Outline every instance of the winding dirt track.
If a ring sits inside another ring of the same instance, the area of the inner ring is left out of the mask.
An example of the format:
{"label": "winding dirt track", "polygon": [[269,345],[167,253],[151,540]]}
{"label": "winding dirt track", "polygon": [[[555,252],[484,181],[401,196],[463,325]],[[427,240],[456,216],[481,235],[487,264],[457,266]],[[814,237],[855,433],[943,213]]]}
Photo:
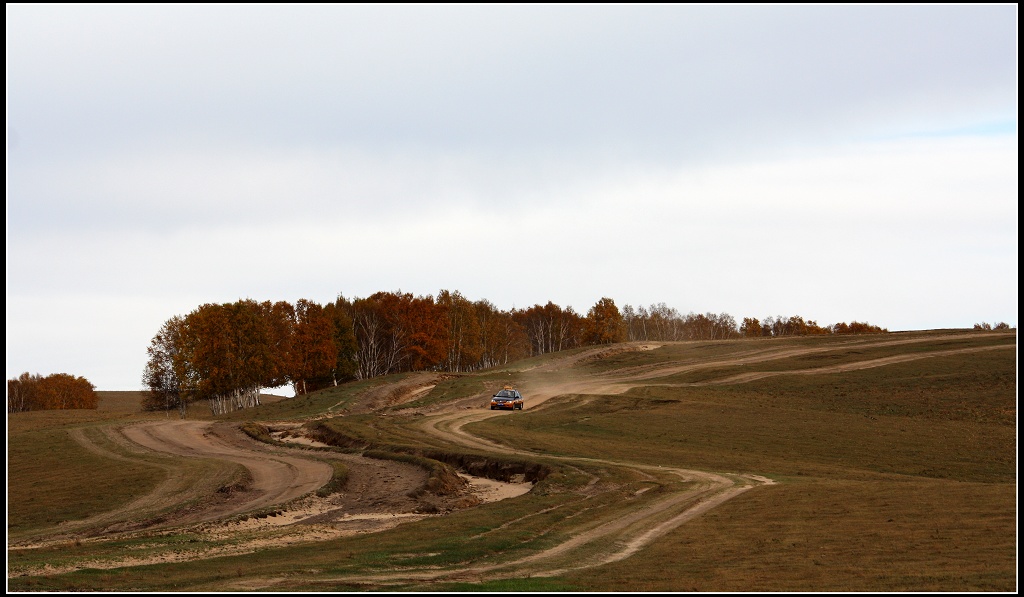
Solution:
{"label": "winding dirt track", "polygon": [[135,443],[155,451],[187,457],[197,457],[224,460],[244,466],[251,473],[252,483],[245,500],[234,504],[229,508],[211,509],[187,522],[199,520],[212,520],[234,514],[285,503],[314,491],[328,482],[332,475],[332,467],[324,462],[303,457],[256,451],[251,444],[234,444],[223,436],[212,433],[212,422],[179,420],[141,424],[124,428],[123,435]]}
{"label": "winding dirt track", "polygon": [[[630,469],[662,486],[658,499],[636,499],[636,507],[624,515],[619,511],[613,518],[588,520],[560,544],[513,561],[448,569],[415,569],[357,577],[324,578],[322,582],[399,582],[409,580],[453,580],[532,575],[547,576],[627,558],[685,522],[746,491],[773,481],[760,476],[729,474],[581,458],[561,458],[568,465],[600,464]],[[331,465],[297,450],[276,450],[223,433],[211,422],[170,420],[151,422],[125,427],[119,432],[133,444],[158,453],[236,463],[249,471],[252,486],[237,499],[208,506],[174,521],[178,524],[217,520],[241,513],[284,504],[313,492],[331,479]],[[528,411],[545,407],[545,403],[558,396],[577,394],[617,394],[642,385],[651,385],[656,378],[693,370],[775,360],[835,349],[834,345],[827,348],[754,349],[726,359],[698,364],[669,364],[577,378],[565,381],[529,384]],[[491,411],[481,405],[471,409],[455,404],[423,418],[421,429],[447,443],[485,451],[553,458],[476,437],[465,430],[466,425],[505,413]],[[1013,348],[1009,345],[905,354],[798,371],[752,372],[691,385],[744,383],[774,375],[829,374],[957,353]],[[125,507],[87,522],[114,520],[129,513],[165,505],[166,496],[183,494],[186,480],[170,478],[152,492]],[[861,347],[892,346],[920,340],[859,341]],[[565,358],[544,365],[548,371],[574,364]],[[92,450],[105,451],[79,432],[78,440]],[[600,355],[602,348],[572,356],[573,361]],[[635,351],[656,348],[657,344],[634,344],[623,348]],[[106,451],[105,456],[120,460],[126,457]],[[275,579],[267,579],[262,589],[276,584]]]}

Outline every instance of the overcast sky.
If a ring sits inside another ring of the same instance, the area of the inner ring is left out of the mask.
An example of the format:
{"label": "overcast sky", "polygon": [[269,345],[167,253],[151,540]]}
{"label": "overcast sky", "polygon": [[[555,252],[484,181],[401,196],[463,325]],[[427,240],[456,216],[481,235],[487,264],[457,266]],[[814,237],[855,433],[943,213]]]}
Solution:
{"label": "overcast sky", "polygon": [[392,290],[434,296],[444,288],[507,310],[554,302],[583,314],[603,296],[636,307],[663,302],[683,313],[729,313],[736,318],[798,315],[825,324],[857,320],[896,330],[970,327],[981,321],[1017,324],[1017,5],[959,6],[419,5],[7,5],[7,376],[64,372],[88,378],[100,390],[140,390],[148,343],[166,320],[202,305],[243,299],[327,302]]}

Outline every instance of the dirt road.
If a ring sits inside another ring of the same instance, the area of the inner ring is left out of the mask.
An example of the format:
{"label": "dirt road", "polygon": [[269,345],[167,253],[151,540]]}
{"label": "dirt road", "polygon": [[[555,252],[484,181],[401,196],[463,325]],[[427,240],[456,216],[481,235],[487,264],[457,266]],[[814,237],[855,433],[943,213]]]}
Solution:
{"label": "dirt road", "polygon": [[142,446],[156,451],[187,457],[213,458],[240,464],[248,470],[252,480],[245,500],[235,504],[227,511],[210,511],[203,516],[209,520],[237,513],[285,503],[314,491],[331,480],[332,468],[328,463],[307,458],[291,456],[257,450],[251,443],[232,441],[230,435],[217,433],[212,422],[180,420],[143,424],[125,428],[122,432],[126,438]]}

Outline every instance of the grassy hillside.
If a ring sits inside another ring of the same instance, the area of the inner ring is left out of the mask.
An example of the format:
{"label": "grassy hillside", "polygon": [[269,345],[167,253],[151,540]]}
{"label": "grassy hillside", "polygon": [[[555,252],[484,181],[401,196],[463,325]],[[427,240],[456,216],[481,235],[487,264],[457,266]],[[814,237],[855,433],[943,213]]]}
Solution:
{"label": "grassy hillside", "polygon": [[[422,423],[438,405],[479,408],[493,389],[511,378],[525,391],[528,409],[466,424],[464,432],[526,451],[555,471],[526,495],[401,525],[384,532],[285,545],[244,554],[117,568],[9,575],[9,590],[276,591],[378,590],[395,591],[1000,591],[1016,591],[1016,335],[947,330],[844,338],[825,337],[666,344],[654,350],[545,356],[492,371],[448,376],[412,374],[346,384],[307,396],[269,401],[259,408],[220,417],[228,421],[299,421],[329,413],[331,426],[348,436],[385,444],[471,454],[475,451],[423,433]],[[167,416],[138,411],[129,393],[102,393],[99,410],[8,415],[8,538],[46,535],[62,522],[96,516],[147,493],[168,477],[235,475],[217,463],[132,454],[106,431],[112,426]],[[586,569],[536,577],[524,568],[519,578],[415,580],[400,575],[386,582],[387,571],[457,569],[520,559],[565,541],[591,520],[614,520],[617,512],[657,499],[674,481],[656,471],[661,466],[768,477],[776,483],[756,487],[659,537],[632,557]],[[132,551],[187,551],[217,540],[185,532],[60,541],[30,550],[9,550],[9,570],[32,570]],[[581,386],[587,381],[592,391],[557,393],[540,408],[531,404],[529,390]],[[432,387],[412,401],[393,403],[401,388]],[[105,451],[92,453],[72,439],[86,433]],[[629,390],[592,380],[643,379]],[[648,475],[624,466],[629,463],[652,466]],[[210,418],[198,404],[189,416]]]}
{"label": "grassy hillside", "polygon": [[[975,590],[1014,590],[1016,560],[1016,388],[1015,349],[938,357],[838,374],[778,376],[747,384],[679,387],[651,386],[615,396],[562,396],[557,406],[534,416],[477,423],[471,432],[545,452],[725,471],[752,472],[772,477],[780,483],[745,495],[682,527],[641,557],[565,577],[584,590],[713,591]],[[809,358],[756,366],[779,371],[807,367]],[[687,380],[719,378],[737,372],[732,368],[689,374]],[[819,355],[830,363],[845,358],[845,350]],[[946,342],[917,348],[950,346]]]}

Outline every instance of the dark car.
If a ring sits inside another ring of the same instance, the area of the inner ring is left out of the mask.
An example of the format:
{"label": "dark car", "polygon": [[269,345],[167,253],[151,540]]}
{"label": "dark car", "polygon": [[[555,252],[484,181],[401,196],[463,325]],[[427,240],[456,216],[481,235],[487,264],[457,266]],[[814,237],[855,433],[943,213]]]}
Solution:
{"label": "dark car", "polygon": [[510,386],[506,386],[494,395],[491,400],[490,405],[491,410],[499,409],[520,410],[524,409],[524,400],[519,391]]}

